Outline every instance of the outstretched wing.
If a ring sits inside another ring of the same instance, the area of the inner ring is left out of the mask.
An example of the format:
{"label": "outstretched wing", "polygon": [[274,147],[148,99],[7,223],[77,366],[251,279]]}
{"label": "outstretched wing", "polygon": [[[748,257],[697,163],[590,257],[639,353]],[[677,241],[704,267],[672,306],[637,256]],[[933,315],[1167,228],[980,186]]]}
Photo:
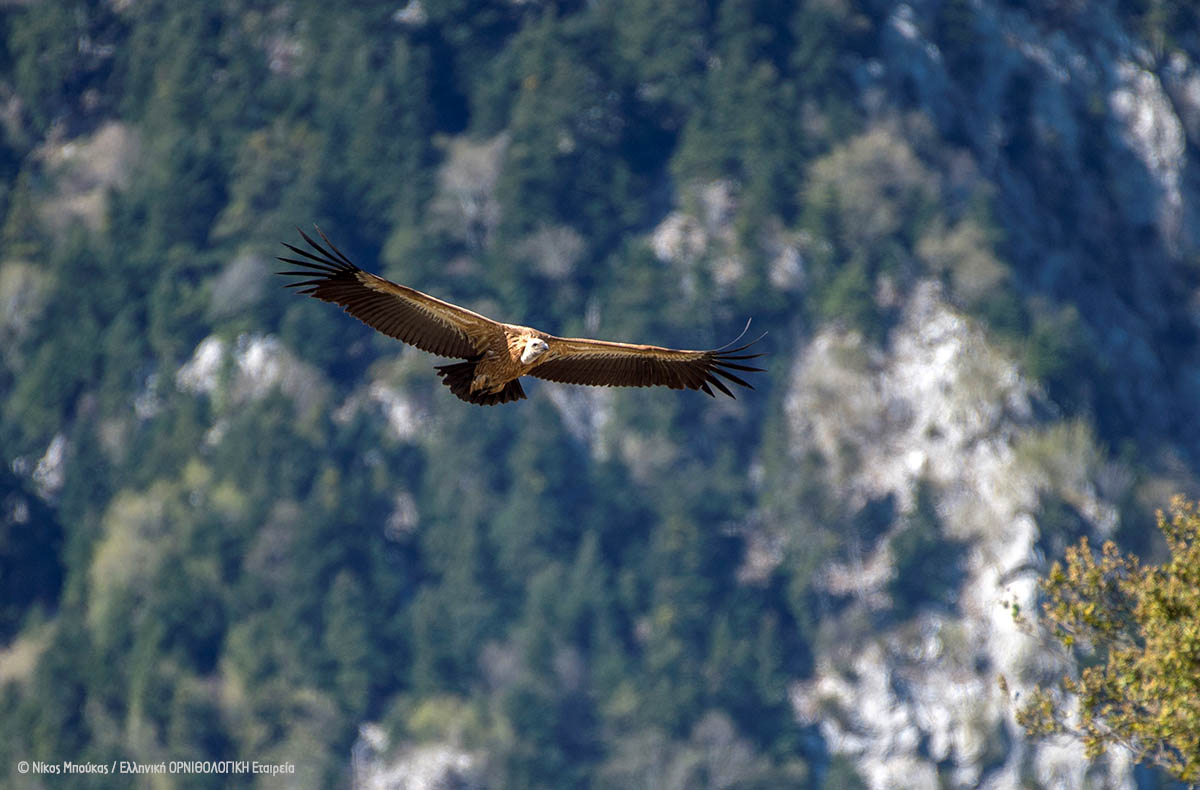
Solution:
{"label": "outstretched wing", "polygon": [[369,273],[356,266],[317,228],[328,250],[300,230],[301,235],[313,251],[308,251],[284,242],[284,246],[300,257],[279,257],[283,262],[299,266],[303,270],[277,272],[283,275],[309,278],[288,285],[316,298],[342,306],[347,312],[378,331],[428,352],[441,356],[472,359],[483,351],[491,334],[501,329],[498,323],[471,311]]}
{"label": "outstretched wing", "polygon": [[530,371],[529,375],[561,383],[601,386],[665,386],[675,389],[699,389],[713,397],[712,386],[731,397],[735,396],[720,378],[753,389],[750,384],[731,371],[760,372],[764,369],[745,365],[744,361],[760,357],[764,354],[739,354],[760,339],[738,347],[707,350],[681,350],[648,345],[639,345],[579,338],[543,337],[550,347],[543,357],[543,361]]}

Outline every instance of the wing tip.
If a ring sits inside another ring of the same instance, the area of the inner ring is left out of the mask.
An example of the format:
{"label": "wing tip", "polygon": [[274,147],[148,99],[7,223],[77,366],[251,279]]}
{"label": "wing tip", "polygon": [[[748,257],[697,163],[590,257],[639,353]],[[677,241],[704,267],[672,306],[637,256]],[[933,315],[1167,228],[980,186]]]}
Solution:
{"label": "wing tip", "polygon": [[722,392],[732,398],[736,399],[735,395],[718,377],[751,390],[756,389],[752,384],[731,371],[755,373],[767,371],[763,368],[742,363],[746,361],[766,356],[766,352],[747,354],[739,353],[761,341],[767,335],[766,331],[748,343],[734,347],[745,335],[751,324],[752,319],[748,319],[746,325],[738,336],[720,348],[712,350],[705,367],[706,381],[714,383]]}
{"label": "wing tip", "polygon": [[724,345],[714,350],[714,352],[735,353],[751,346],[762,340],[769,332],[765,331],[755,339],[737,348],[729,348],[740,341],[746,334],[749,331],[753,318],[749,317],[742,331],[735,338]]}
{"label": "wing tip", "polygon": [[[310,284],[320,285],[345,276],[354,275],[361,270],[330,242],[325,234],[313,223],[320,235],[334,252],[328,251],[300,228],[295,229],[310,246],[311,250],[294,245],[286,241],[281,241],[282,245],[297,257],[290,257],[285,255],[275,256],[278,261],[301,269],[278,271],[274,274],[291,277],[302,276],[313,278]],[[284,287],[296,287],[303,283],[291,283]],[[311,291],[300,291],[300,293],[311,293]]]}

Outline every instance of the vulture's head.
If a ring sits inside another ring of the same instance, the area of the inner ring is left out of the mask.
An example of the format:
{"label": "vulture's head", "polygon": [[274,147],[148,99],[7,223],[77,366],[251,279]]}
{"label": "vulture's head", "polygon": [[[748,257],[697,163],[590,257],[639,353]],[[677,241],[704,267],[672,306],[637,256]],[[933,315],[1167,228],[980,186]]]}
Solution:
{"label": "vulture's head", "polygon": [[521,355],[520,359],[523,364],[530,364],[542,356],[549,348],[548,344],[541,338],[534,337],[527,340]]}

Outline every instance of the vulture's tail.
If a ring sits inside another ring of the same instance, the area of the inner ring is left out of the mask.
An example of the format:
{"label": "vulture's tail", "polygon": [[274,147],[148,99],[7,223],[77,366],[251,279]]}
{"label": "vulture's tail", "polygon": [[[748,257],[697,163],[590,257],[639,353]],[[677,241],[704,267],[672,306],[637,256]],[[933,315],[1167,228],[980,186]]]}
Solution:
{"label": "vulture's tail", "polygon": [[435,367],[437,372],[454,395],[465,401],[481,405],[494,405],[527,398],[517,378],[510,382],[499,393],[481,392],[471,392],[470,387],[475,375],[476,361],[470,361]]}

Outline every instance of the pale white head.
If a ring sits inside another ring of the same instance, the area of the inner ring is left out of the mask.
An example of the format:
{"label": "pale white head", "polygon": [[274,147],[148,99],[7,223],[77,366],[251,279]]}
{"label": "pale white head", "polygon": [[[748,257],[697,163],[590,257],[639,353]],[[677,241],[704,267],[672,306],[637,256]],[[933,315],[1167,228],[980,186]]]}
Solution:
{"label": "pale white head", "polygon": [[549,346],[543,339],[536,337],[531,337],[526,342],[520,357],[521,364],[530,364],[536,360],[549,350]]}

